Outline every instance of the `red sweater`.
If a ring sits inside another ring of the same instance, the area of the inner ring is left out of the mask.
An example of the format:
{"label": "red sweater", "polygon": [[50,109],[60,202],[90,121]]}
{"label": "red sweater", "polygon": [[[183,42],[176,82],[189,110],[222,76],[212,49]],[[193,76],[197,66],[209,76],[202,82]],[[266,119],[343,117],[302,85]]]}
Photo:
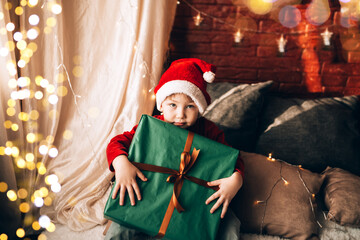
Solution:
{"label": "red sweater", "polygon": [[[107,157],[110,171],[114,171],[112,163],[115,158],[120,155],[124,155],[128,156],[128,151],[134,135],[138,125],[135,125],[131,131],[127,131],[112,138],[110,142],[107,147]],[[202,117],[197,120],[197,121],[194,125],[186,129],[188,130],[218,142],[227,145],[224,134],[214,123]],[[244,178],[244,164],[239,153],[239,156],[236,165],[236,169]],[[157,115],[153,117],[164,121],[164,117],[161,115]]]}

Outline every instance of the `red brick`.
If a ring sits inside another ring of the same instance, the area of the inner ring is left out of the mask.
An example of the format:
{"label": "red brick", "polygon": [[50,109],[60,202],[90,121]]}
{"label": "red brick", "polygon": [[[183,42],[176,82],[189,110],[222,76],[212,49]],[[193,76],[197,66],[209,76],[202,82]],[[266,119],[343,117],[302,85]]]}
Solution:
{"label": "red brick", "polygon": [[322,62],[330,62],[334,61],[335,55],[334,51],[329,50],[329,51],[324,50],[320,50],[318,55],[319,57],[319,61]]}
{"label": "red brick", "polygon": [[349,76],[347,82],[346,87],[353,88],[359,88],[360,90],[360,76]]}
{"label": "red brick", "polygon": [[306,73],[312,73],[319,74],[320,72],[320,65],[319,61],[303,61],[302,65],[303,67],[303,71]]}
{"label": "red brick", "polygon": [[291,71],[301,71],[301,62],[298,60],[293,58],[285,57],[279,57],[275,58],[259,58],[259,63],[261,68],[270,69],[276,69],[278,68],[287,69]]}
{"label": "red brick", "polygon": [[261,20],[259,23],[259,31],[263,32],[278,33],[283,33],[285,36],[290,30],[289,28],[285,27],[281,24],[272,20]]}
{"label": "red brick", "polygon": [[278,53],[277,49],[273,47],[259,46],[257,49],[257,54],[255,54],[259,57],[276,57]]}
{"label": "red brick", "polygon": [[345,88],[344,93],[344,95],[360,95],[360,88]]}
{"label": "red brick", "polygon": [[279,85],[279,89],[278,91],[283,93],[292,94],[301,94],[306,93],[308,92],[307,87],[301,84],[294,84],[282,83]]}
{"label": "red brick", "polygon": [[360,63],[360,51],[350,51],[349,53],[348,51],[347,62],[352,63]]}
{"label": "red brick", "polygon": [[243,79],[250,80],[256,80],[257,78],[257,72],[258,71],[249,69],[233,68],[228,68],[218,67],[217,69],[216,76],[217,78],[222,79],[238,79],[245,80]]}
{"label": "red brick", "polygon": [[308,92],[313,92],[311,93],[318,92],[322,92],[322,90],[321,77],[317,74],[304,74],[303,78],[304,80],[304,84],[306,87]]}
{"label": "red brick", "polygon": [[333,75],[335,74],[329,75],[325,74],[323,75],[322,76],[322,84],[325,86],[337,86],[341,87],[346,85],[347,77],[348,76],[338,75]]}
{"label": "red brick", "polygon": [[285,70],[279,69],[276,69],[272,70],[259,70],[258,73],[258,79],[261,81],[274,80],[284,83],[284,82],[289,83],[301,83],[302,77],[302,73],[300,72],[287,71]]}
{"label": "red brick", "polygon": [[246,47],[242,47],[242,44],[236,45],[235,43],[232,45],[231,54],[235,56],[250,57],[255,57],[256,55],[256,47],[254,46]]}
{"label": "red brick", "polygon": [[212,43],[211,46],[211,51],[213,54],[220,55],[228,55],[230,54],[231,46],[230,44],[216,43]]}
{"label": "red brick", "polygon": [[200,54],[210,54],[211,52],[211,45],[207,43],[193,43],[191,44],[183,42],[173,42],[174,46],[174,50],[172,51],[177,52],[193,53]]}
{"label": "red brick", "polygon": [[344,87],[340,87],[326,86],[325,88],[324,86],[324,91],[326,96],[339,95],[343,95],[345,87],[344,89]]}
{"label": "red brick", "polygon": [[318,60],[318,56],[316,52],[315,52],[313,48],[305,48],[302,53],[301,58],[303,60],[307,60],[316,61]]}
{"label": "red brick", "polygon": [[334,64],[329,63],[325,62],[324,62],[322,66],[322,69],[321,74],[324,75],[347,75],[348,73],[347,64],[342,63]]}
{"label": "red brick", "polygon": [[360,75],[360,64],[347,64],[348,68],[347,71],[349,75]]}

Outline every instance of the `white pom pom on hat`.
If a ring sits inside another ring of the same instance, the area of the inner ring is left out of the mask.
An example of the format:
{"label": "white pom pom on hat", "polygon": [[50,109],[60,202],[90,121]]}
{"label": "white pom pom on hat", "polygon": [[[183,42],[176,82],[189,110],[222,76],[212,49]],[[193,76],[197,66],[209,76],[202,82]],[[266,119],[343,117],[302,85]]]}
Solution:
{"label": "white pom pom on hat", "polygon": [[161,103],[169,96],[176,93],[183,93],[191,97],[194,102],[197,106],[201,115],[202,115],[206,108],[211,102],[210,97],[206,90],[207,83],[212,83],[215,79],[216,66],[206,62],[200,59],[194,58],[185,58],[174,61],[170,66],[164,73],[161,78],[158,85],[155,87],[154,92],[156,95],[156,99],[157,109],[160,110]]}

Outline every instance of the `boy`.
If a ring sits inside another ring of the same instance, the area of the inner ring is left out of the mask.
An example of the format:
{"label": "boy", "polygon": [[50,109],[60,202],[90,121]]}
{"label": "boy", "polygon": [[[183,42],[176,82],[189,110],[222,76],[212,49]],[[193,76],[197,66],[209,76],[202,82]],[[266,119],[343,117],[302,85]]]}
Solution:
{"label": "boy", "polygon": [[[206,91],[206,84],[212,82],[215,76],[215,66],[199,59],[191,58],[186,59],[180,59],[172,63],[168,70],[164,73],[155,89],[157,109],[163,114],[154,117],[177,126],[188,130],[224,144],[226,144],[223,133],[215,124],[201,116],[210,102],[210,97]],[[107,156],[110,170],[115,172],[116,185],[115,185],[112,197],[114,200],[119,191],[120,199],[119,205],[123,205],[126,193],[128,194],[131,204],[135,206],[136,200],[141,200],[141,193],[136,181],[137,176],[143,181],[147,181],[145,175],[130,162],[127,157],[128,150],[137,127],[136,125],[131,131],[115,136],[110,142],[107,148]],[[241,187],[243,182],[243,162],[239,156],[235,171],[230,177],[216,180],[208,183],[211,186],[218,186],[219,190],[217,191],[206,200],[205,205],[217,199],[210,211],[212,213],[222,205],[221,218],[224,218],[231,201]],[[110,228],[115,224],[113,223]]]}

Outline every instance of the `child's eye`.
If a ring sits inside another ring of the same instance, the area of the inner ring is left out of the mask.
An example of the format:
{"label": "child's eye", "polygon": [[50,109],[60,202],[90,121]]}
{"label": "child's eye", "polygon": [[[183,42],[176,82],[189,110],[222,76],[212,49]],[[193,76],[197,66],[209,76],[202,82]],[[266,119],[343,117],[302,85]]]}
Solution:
{"label": "child's eye", "polygon": [[170,103],[169,106],[173,108],[177,107],[176,106],[176,104],[172,103]]}
{"label": "child's eye", "polygon": [[193,105],[187,105],[186,107],[190,109],[196,107]]}

